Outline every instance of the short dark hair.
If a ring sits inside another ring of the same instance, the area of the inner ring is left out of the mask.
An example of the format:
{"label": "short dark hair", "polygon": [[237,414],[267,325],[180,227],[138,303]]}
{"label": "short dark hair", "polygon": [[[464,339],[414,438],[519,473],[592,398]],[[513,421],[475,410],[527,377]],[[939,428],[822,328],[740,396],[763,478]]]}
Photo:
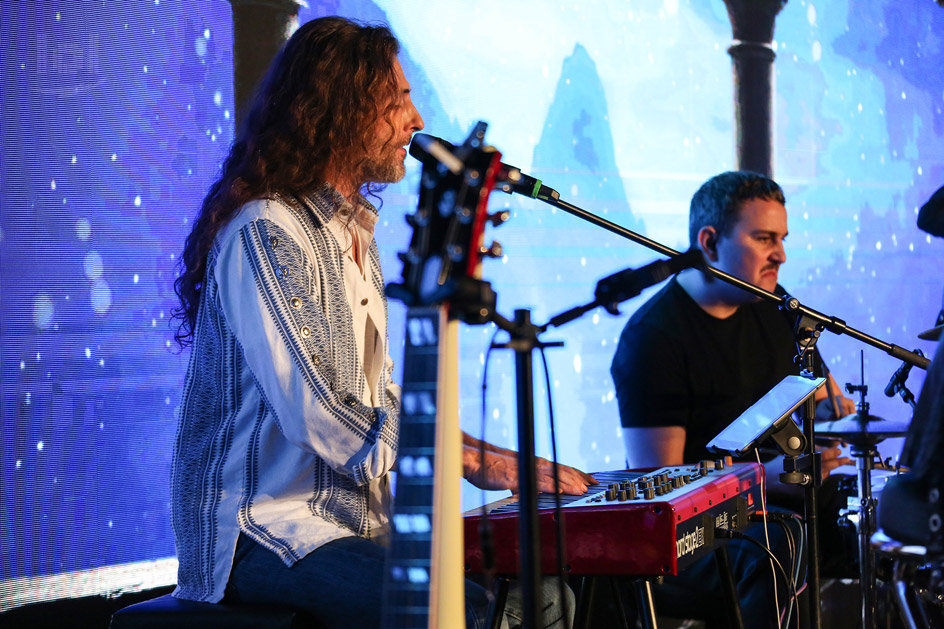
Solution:
{"label": "short dark hair", "polygon": [[689,234],[691,247],[698,247],[698,232],[705,226],[713,226],[720,236],[728,236],[737,222],[742,204],[746,201],[756,199],[775,201],[785,205],[785,199],[781,187],[771,179],[761,174],[749,171],[728,171],[713,177],[704,183],[692,197],[689,216]]}

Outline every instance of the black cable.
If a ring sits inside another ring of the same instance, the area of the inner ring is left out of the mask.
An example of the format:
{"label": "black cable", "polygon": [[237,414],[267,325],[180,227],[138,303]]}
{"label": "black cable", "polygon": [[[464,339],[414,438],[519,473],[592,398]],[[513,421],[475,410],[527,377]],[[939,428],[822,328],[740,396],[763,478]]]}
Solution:
{"label": "black cable", "polygon": [[785,526],[785,531],[790,529],[786,525],[791,523],[797,527],[798,546],[796,549],[797,554],[794,560],[795,569],[794,572],[797,575],[794,582],[803,583],[807,580],[805,573],[801,580],[799,576],[800,563],[803,557],[805,545],[805,529],[802,517],[794,512],[786,511],[788,512],[769,512],[767,515],[768,519],[778,522]]}
{"label": "black cable", "polygon": [[[489,515],[487,509],[485,489],[480,489],[482,503],[481,510],[481,519],[479,529],[479,539],[483,560],[483,570],[485,577],[485,587],[490,597],[494,580],[494,543]],[[482,381],[481,404],[481,425],[479,447],[479,466],[485,466],[486,439],[487,419],[487,378],[489,362],[495,339],[500,329],[496,326],[488,345],[484,360]]]}
{"label": "black cable", "polygon": [[789,517],[797,527],[798,535],[798,546],[797,573],[796,583],[806,583],[809,567],[807,564],[806,569],[800,580],[799,570],[802,560],[805,556],[806,550],[806,532],[803,518],[796,513],[790,513]]}
{"label": "black cable", "polygon": [[[806,574],[800,581],[800,570],[803,550],[805,546],[802,542],[804,531],[802,520],[796,513],[771,512],[767,511],[766,520],[778,523],[784,531],[788,545],[794,583],[805,582]],[[753,514],[750,520],[754,522],[763,522],[763,517],[759,514]],[[799,541],[795,538],[792,529],[787,525],[791,523],[797,526]],[[786,617],[788,621],[795,601],[791,598]]]}
{"label": "black cable", "polygon": [[[779,524],[784,533],[787,541],[789,560],[791,567],[795,567],[796,563],[795,544],[792,532],[783,520],[770,520]],[[790,574],[795,574],[796,570],[792,570]]]}
{"label": "black cable", "polygon": [[[750,521],[761,523],[766,527],[768,522],[777,522],[784,532],[787,542],[791,568],[791,573],[794,583],[799,582],[799,575],[802,549],[797,547],[797,542],[788,524],[788,519],[798,526],[799,536],[803,536],[803,526],[796,514],[766,511],[766,514],[755,513],[750,516]],[[792,597],[787,608],[786,620],[789,621],[795,601]]]}
{"label": "black cable", "polygon": [[837,395],[831,387],[829,382],[830,374],[831,373],[825,361],[819,353],[817,352],[823,376],[826,380],[825,386],[827,390],[827,398],[829,399],[833,412],[834,417],[837,421],[842,418],[837,399]]}
{"label": "black cable", "polygon": [[776,521],[780,522],[784,526],[785,530],[789,530],[789,524],[794,524],[797,528],[797,543],[794,573],[794,583],[806,584],[807,575],[806,571],[801,577],[800,572],[801,564],[806,552],[805,529],[803,518],[797,514],[792,512],[785,513],[776,513]]}
{"label": "black cable", "polygon": [[565,588],[564,530],[564,523],[561,511],[560,484],[556,443],[556,428],[555,424],[548,363],[543,346],[539,346],[540,353],[544,369],[548,407],[550,439],[552,458],[552,466],[555,494],[556,538],[556,545],[558,561],[558,579],[563,615],[567,629],[571,629],[570,617]]}
{"label": "black cable", "polygon": [[[798,594],[793,580],[787,574],[778,558],[761,542],[733,529],[719,528],[715,528],[715,536],[720,538],[739,539],[749,541],[764,550],[779,570],[781,575],[789,585],[792,592],[793,598],[799,608]],[[796,617],[796,623],[797,629],[800,628],[799,612]],[[790,618],[788,614],[785,624],[788,625]],[[779,620],[780,609],[777,610],[778,624]]]}
{"label": "black cable", "polygon": [[[773,521],[778,523],[783,530],[787,540],[791,567],[795,568],[789,573],[793,579],[794,583],[798,577],[799,569],[799,558],[795,553],[795,543],[792,532],[787,524],[783,519],[778,518]],[[793,606],[796,600],[791,598],[787,611],[786,619],[789,621],[792,611]]]}
{"label": "black cable", "polygon": [[[793,532],[788,525],[787,518],[791,518],[788,514],[784,514],[777,512],[772,512],[768,511],[765,518],[767,522],[773,522],[778,523],[786,536],[788,548],[790,565],[794,568],[790,574],[798,574],[799,567],[796,542]],[[752,514],[750,520],[753,522],[761,522],[765,521],[763,516],[759,514]],[[794,581],[798,580],[795,576]]]}

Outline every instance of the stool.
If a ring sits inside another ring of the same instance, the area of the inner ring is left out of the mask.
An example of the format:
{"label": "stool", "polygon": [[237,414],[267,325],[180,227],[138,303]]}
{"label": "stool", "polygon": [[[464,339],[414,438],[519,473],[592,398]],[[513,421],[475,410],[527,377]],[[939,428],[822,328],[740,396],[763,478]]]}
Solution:
{"label": "stool", "polygon": [[273,606],[249,605],[237,605],[198,602],[178,599],[169,594],[129,606],[116,612],[112,617],[109,629],[165,629],[170,626],[176,629],[249,629],[254,628],[277,629],[319,629],[319,625],[308,614],[292,609]]}

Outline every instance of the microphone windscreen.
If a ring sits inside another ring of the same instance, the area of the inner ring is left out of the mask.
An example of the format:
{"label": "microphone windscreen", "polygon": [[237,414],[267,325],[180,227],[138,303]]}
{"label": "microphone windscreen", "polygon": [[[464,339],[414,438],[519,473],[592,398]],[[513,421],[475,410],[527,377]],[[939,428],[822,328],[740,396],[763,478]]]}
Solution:
{"label": "microphone windscreen", "polygon": [[427,147],[434,142],[452,151],[454,147],[452,144],[440,138],[422,133],[415,133],[409,148],[409,154],[416,159],[424,163],[428,160],[433,160],[435,163],[435,159],[430,153]]}
{"label": "microphone windscreen", "polygon": [[416,133],[410,145],[409,154],[420,162],[426,167],[441,164],[445,166],[455,174],[462,172],[463,163],[452,154],[455,148],[452,144],[440,138],[426,134]]}

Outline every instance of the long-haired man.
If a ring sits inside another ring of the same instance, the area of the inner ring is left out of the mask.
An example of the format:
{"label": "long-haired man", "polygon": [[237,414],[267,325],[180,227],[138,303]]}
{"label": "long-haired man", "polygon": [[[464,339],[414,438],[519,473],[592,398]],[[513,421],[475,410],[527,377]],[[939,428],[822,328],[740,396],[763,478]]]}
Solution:
{"label": "long-haired man", "polygon": [[[389,475],[397,456],[399,389],[391,378],[384,285],[373,233],[378,211],[364,198],[373,185],[398,181],[404,176],[405,147],[424,122],[411,101],[410,88],[397,57],[400,45],[388,29],[329,16],[306,23],[290,39],[272,64],[187,240],[176,290],[180,300],[178,342],[193,349],[182,402],[172,473],[172,512],[179,562],[177,597],[194,600],[281,604],[306,610],[326,626],[367,627],[378,626],[391,497]],[[478,441],[465,435],[464,477],[488,489],[517,487],[515,453],[486,444],[485,461],[476,456]],[[467,582],[465,615],[472,627],[481,620],[486,602],[483,589]],[[593,478],[562,465],[562,490],[582,494]],[[539,460],[539,488],[552,489],[550,463]],[[552,605],[544,616],[548,626],[563,622],[560,605]]]}

